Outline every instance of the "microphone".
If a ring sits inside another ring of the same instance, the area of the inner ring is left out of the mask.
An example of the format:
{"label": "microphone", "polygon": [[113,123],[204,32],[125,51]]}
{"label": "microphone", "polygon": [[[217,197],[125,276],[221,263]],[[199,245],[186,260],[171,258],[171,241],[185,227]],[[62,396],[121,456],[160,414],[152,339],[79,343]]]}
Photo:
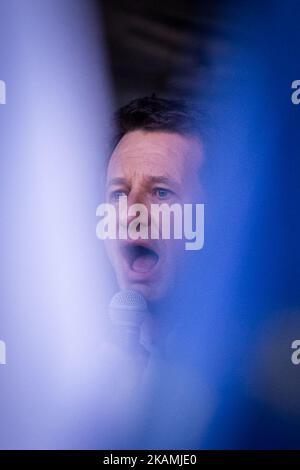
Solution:
{"label": "microphone", "polygon": [[115,343],[129,354],[135,356],[136,359],[143,362],[147,360],[149,355],[148,351],[140,344],[141,326],[149,312],[146,301],[141,294],[133,290],[122,290],[113,296],[109,308],[109,315],[112,327],[112,340]]}

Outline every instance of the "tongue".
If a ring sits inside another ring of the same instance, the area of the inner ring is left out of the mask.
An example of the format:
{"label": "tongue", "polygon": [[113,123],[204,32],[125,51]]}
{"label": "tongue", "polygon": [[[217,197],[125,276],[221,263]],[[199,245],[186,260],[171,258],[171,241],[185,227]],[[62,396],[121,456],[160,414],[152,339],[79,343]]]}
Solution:
{"label": "tongue", "polygon": [[157,256],[154,254],[148,253],[146,253],[139,256],[133,261],[132,268],[134,271],[141,272],[147,272],[151,270],[155,265],[157,262]]}

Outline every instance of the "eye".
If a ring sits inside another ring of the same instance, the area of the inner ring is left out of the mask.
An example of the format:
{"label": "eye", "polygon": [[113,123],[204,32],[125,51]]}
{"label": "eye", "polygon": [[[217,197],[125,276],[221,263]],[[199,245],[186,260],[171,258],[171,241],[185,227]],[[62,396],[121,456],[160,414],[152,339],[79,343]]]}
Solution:
{"label": "eye", "polygon": [[110,200],[113,202],[118,202],[121,196],[127,196],[127,193],[123,190],[114,190],[116,191],[112,191],[110,195]]}
{"label": "eye", "polygon": [[153,194],[159,199],[166,199],[170,197],[173,193],[171,190],[164,188],[156,188],[153,190]]}

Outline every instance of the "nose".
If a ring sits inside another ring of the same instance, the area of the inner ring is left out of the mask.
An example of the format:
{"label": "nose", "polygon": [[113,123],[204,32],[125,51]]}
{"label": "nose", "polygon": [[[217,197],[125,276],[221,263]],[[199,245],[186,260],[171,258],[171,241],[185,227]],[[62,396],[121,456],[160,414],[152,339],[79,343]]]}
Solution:
{"label": "nose", "polygon": [[137,227],[137,231],[141,231],[143,229],[144,232],[146,228],[148,228],[148,235],[149,233],[151,221],[151,204],[148,196],[145,191],[136,191],[132,190],[127,197],[127,214],[123,214],[123,217],[121,217],[120,224],[124,226],[127,230],[131,222],[139,216],[140,227]]}

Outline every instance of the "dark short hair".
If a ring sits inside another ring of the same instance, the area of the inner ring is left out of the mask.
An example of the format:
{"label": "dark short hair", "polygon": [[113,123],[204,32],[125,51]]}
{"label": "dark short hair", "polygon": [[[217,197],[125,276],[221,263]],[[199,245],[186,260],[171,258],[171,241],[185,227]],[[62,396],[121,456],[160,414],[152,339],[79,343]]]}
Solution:
{"label": "dark short hair", "polygon": [[204,114],[199,109],[192,105],[180,100],[175,100],[159,98],[154,94],[150,97],[146,97],[134,99],[126,105],[118,109],[114,116],[114,134],[112,140],[112,151],[124,135],[134,130],[157,131],[161,131],[178,133],[183,135],[199,137],[202,141],[205,133]]}

